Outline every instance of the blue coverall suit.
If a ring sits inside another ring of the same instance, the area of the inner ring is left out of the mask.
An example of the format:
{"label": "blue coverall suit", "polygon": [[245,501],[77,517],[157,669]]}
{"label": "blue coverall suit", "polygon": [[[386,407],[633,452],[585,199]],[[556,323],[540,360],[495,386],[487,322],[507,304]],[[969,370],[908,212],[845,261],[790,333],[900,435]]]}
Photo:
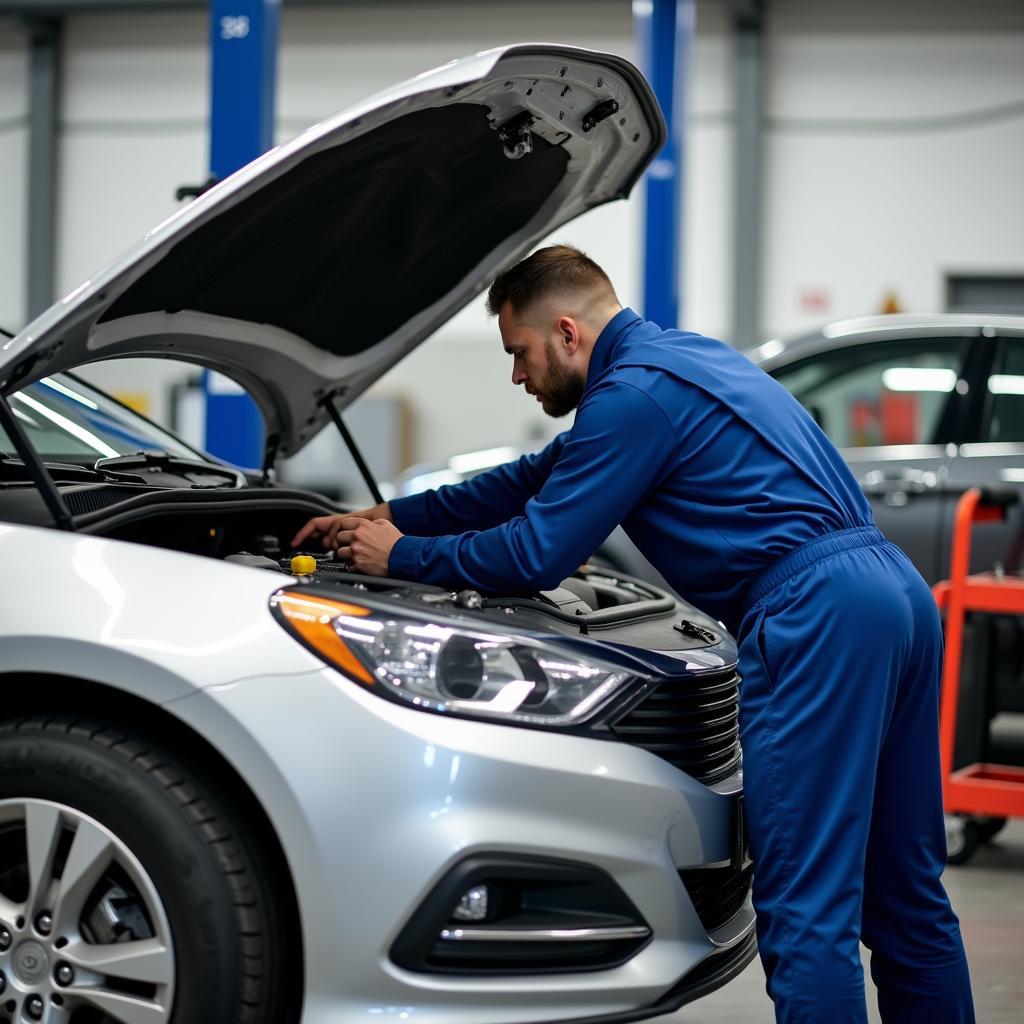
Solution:
{"label": "blue coverall suit", "polygon": [[390,554],[389,573],[437,584],[489,590],[554,587],[577,568],[619,523],[676,590],[725,624],[738,639],[742,680],[740,723],[759,946],[778,1020],[822,1024],[867,1020],[858,941],[869,947],[881,1014],[886,1022],[971,1022],[974,1018],[967,965],[958,923],[939,879],[946,859],[937,736],[937,699],[942,640],[936,607],[928,588],[905,556],[874,527],[870,507],[839,454],[803,408],[782,387],[727,345],[695,334],[664,330],[625,308],[610,321],[597,340],[573,426],[542,451],[454,486],[390,502],[394,522],[404,534]]}

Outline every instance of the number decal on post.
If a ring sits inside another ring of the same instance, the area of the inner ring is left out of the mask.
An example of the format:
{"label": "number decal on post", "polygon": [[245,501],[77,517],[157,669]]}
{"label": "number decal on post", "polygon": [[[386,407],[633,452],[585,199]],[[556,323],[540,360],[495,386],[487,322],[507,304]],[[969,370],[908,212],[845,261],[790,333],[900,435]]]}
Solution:
{"label": "number decal on post", "polygon": [[227,40],[244,38],[248,36],[250,29],[250,23],[248,15],[242,15],[238,16],[225,16],[220,19],[221,38]]}

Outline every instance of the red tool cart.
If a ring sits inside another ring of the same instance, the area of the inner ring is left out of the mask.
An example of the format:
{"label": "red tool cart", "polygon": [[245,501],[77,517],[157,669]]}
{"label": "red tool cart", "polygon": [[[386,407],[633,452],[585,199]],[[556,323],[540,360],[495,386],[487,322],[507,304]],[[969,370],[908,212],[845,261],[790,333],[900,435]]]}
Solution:
{"label": "red tool cart", "polygon": [[955,515],[949,580],[937,583],[932,589],[941,610],[945,610],[945,644],[940,711],[940,745],[944,801],[947,822],[948,858],[951,863],[963,863],[972,855],[978,842],[993,836],[1007,818],[1024,816],[1024,768],[988,763],[973,763],[954,769],[954,761],[964,645],[965,616],[969,612],[1024,615],[1024,578],[999,571],[969,574],[972,525],[976,523],[1002,520],[1008,506],[1019,499],[1013,488],[970,488],[959,500]]}

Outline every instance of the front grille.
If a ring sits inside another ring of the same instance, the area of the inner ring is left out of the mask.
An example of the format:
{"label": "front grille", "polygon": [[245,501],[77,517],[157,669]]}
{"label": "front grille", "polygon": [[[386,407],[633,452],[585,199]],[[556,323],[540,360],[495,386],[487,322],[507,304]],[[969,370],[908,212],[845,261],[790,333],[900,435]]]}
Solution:
{"label": "front grille", "polygon": [[743,868],[728,867],[681,870],[679,874],[701,923],[708,932],[723,925],[739,911],[745,902],[751,883],[753,867],[749,863]]}
{"label": "front grille", "polygon": [[714,675],[663,682],[612,724],[613,731],[621,740],[649,751],[668,761],[705,785],[726,777],[737,768],[741,760],[738,728],[739,676],[733,671]]}

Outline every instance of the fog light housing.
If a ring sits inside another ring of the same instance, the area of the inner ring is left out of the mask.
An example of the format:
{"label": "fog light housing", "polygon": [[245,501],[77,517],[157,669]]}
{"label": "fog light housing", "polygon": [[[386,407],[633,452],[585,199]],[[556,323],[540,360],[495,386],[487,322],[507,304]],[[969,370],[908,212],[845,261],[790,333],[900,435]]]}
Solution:
{"label": "fog light housing", "polygon": [[610,874],[592,865],[558,859],[498,853],[477,853],[454,865],[418,907],[389,951],[393,962],[404,969],[425,973],[477,975],[534,975],[599,970],[618,966],[637,954],[652,938],[652,930]]}
{"label": "fog light housing", "polygon": [[482,885],[471,888],[461,897],[452,914],[452,920],[466,922],[480,922],[486,920],[489,912],[491,902],[489,889],[487,885]]}

